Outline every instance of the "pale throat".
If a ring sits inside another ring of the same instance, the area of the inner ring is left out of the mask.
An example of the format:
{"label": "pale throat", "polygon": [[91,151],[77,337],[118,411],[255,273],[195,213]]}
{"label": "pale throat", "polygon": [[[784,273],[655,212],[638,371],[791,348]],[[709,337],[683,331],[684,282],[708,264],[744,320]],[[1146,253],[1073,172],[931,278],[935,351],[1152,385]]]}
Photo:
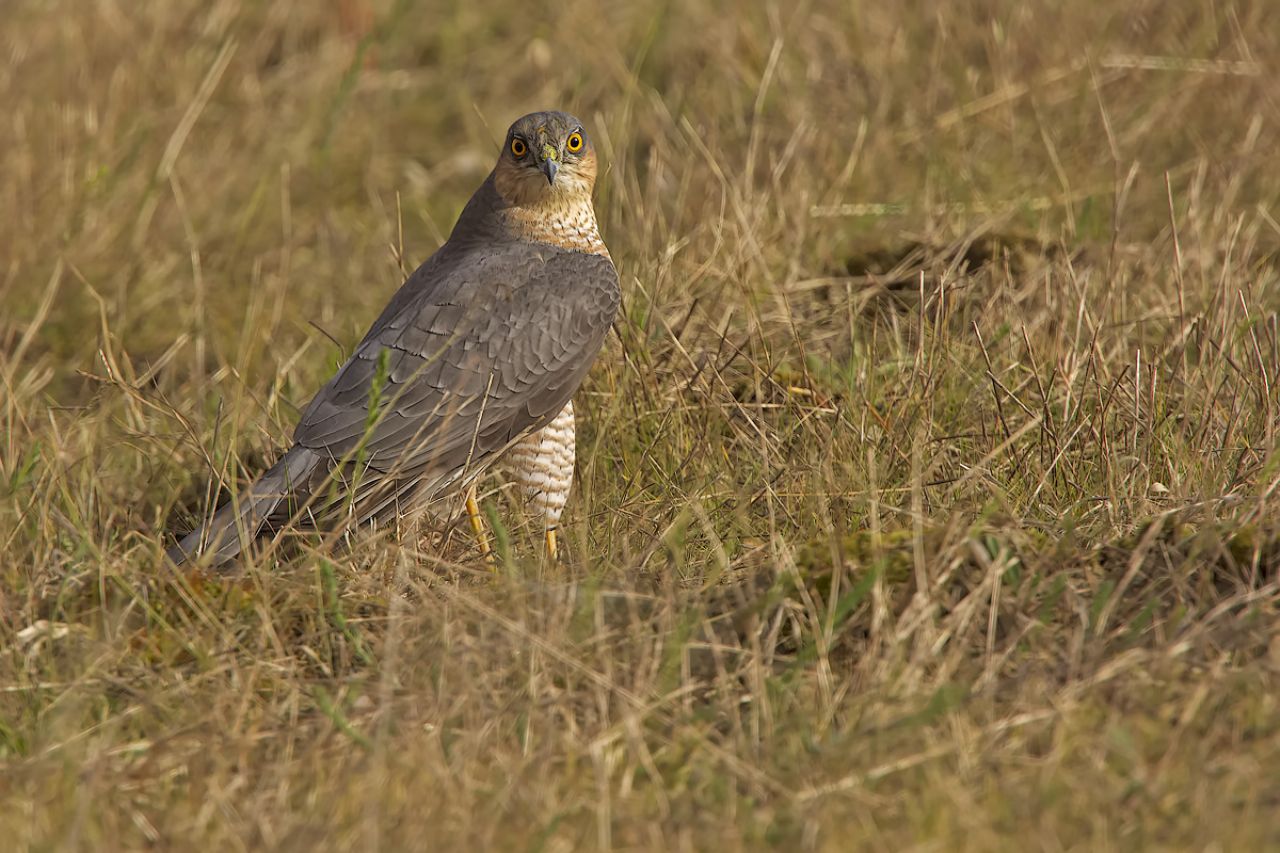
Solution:
{"label": "pale throat", "polygon": [[511,228],[527,240],[555,245],[568,250],[608,256],[608,251],[600,235],[589,192],[552,194],[532,204],[508,207],[501,213]]}

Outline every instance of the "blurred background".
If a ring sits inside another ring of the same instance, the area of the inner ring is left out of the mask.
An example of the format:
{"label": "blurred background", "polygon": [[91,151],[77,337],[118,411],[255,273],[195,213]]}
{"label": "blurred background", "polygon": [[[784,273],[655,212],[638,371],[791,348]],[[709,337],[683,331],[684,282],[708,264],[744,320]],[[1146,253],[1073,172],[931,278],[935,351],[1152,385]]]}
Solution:
{"label": "blurred background", "polygon": [[[894,253],[910,242],[944,241],[992,218],[1006,232],[1054,246],[1168,239],[1168,192],[1185,204],[1211,196],[1225,216],[1240,210],[1262,244],[1273,248],[1280,236],[1254,206],[1274,204],[1280,182],[1270,141],[1279,110],[1275,70],[1258,58],[1276,56],[1280,12],[1271,3],[1011,3],[991,2],[823,3],[527,3],[490,5],[375,0],[135,3],[70,1],[5,4],[0,88],[9,118],[0,125],[4,337],[20,335],[59,260],[70,270],[36,345],[63,358],[89,358],[101,310],[137,359],[158,358],[181,335],[188,338],[172,369],[206,375],[231,362],[250,376],[280,371],[274,353],[292,349],[314,320],[344,342],[358,334],[398,283],[390,245],[403,243],[408,268],[439,245],[464,201],[489,170],[508,122],[528,111],[562,106],[586,121],[604,158],[598,204],[607,238],[625,277],[665,271],[643,289],[654,300],[695,291],[724,259],[714,251],[724,229],[750,229],[779,265],[732,271],[746,289],[766,288],[770,279],[843,274],[870,250]],[[59,399],[74,399],[85,387],[61,370],[54,381]]]}

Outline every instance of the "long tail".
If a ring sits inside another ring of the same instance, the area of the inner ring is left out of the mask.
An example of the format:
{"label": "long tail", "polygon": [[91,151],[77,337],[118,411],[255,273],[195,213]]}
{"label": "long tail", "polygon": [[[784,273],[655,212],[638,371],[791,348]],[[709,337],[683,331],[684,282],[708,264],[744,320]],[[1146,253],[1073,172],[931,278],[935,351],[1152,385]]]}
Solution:
{"label": "long tail", "polygon": [[206,554],[211,554],[213,567],[221,567],[232,561],[257,537],[266,521],[279,512],[282,503],[288,505],[306,498],[322,457],[310,450],[295,445],[266,473],[235,500],[224,504],[208,522],[183,538],[166,553],[169,559],[179,566]]}

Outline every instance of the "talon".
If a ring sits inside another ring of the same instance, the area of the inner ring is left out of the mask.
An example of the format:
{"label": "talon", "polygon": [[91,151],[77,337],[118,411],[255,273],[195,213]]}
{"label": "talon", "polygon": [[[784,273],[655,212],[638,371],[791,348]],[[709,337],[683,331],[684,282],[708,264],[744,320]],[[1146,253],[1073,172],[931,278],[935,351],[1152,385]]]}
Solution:
{"label": "talon", "polygon": [[467,492],[465,503],[466,511],[472,528],[477,540],[480,551],[485,560],[492,565],[493,561],[492,551],[476,497],[475,487],[473,485]]}

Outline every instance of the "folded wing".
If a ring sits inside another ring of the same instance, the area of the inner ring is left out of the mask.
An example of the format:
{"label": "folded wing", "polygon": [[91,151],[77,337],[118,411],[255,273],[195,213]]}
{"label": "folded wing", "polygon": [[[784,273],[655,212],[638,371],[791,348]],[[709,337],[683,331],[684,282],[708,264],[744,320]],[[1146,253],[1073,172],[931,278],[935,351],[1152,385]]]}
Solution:
{"label": "folded wing", "polygon": [[361,521],[416,493],[430,494],[479,473],[494,457],[524,435],[547,424],[569,400],[590,367],[615,316],[619,298],[617,274],[609,258],[525,243],[510,243],[435,266],[427,283],[411,278],[345,364],[308,406],[294,434],[295,444],[328,458],[354,492],[356,515]]}

